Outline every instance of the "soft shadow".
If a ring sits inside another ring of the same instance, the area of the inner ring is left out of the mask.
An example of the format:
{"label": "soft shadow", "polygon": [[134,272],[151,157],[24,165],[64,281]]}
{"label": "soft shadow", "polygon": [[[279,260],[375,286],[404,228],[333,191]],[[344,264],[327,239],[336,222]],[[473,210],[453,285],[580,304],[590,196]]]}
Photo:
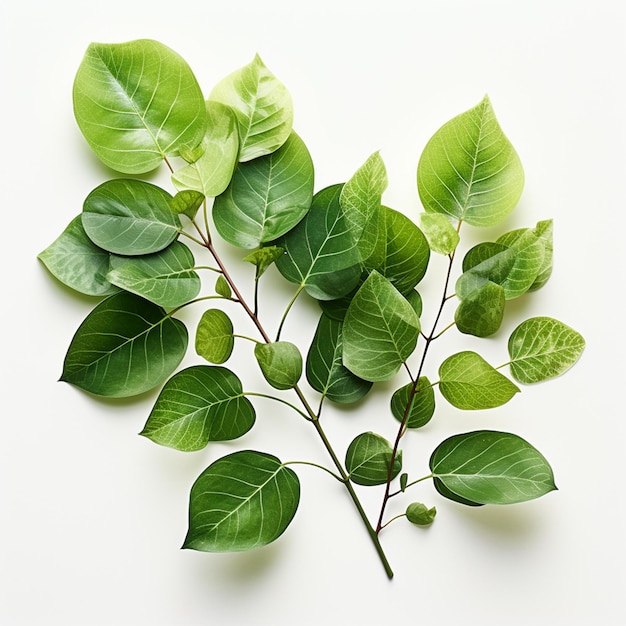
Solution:
{"label": "soft shadow", "polygon": [[530,507],[521,505],[487,506],[471,508],[463,507],[455,511],[456,515],[461,515],[466,523],[472,526],[476,531],[489,537],[507,541],[519,541],[533,536],[541,526],[541,516],[529,509]]}

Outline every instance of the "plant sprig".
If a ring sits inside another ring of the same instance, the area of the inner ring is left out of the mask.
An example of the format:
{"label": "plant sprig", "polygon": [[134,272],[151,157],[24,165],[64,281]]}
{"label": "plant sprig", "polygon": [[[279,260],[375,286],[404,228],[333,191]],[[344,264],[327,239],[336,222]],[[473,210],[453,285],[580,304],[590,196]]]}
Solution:
{"label": "plant sprig", "polygon": [[[540,497],[556,488],[551,465],[532,444],[511,433],[482,430],[452,435],[435,447],[420,478],[403,473],[404,437],[430,422],[441,400],[461,410],[482,411],[505,405],[525,386],[560,376],[576,363],[586,345],[579,332],[546,315],[521,322],[508,339],[506,365],[492,366],[477,352],[465,350],[448,355],[432,373],[431,343],[453,330],[478,337],[494,336],[503,324],[506,302],[545,286],[552,271],[552,220],[546,220],[475,245],[457,262],[462,230],[499,225],[517,206],[525,180],[520,158],[499,125],[488,97],[436,130],[417,163],[417,189],[424,211],[414,219],[383,204],[388,178],[381,154],[373,152],[348,180],[315,191],[313,160],[294,126],[291,94],[258,57],[218,82],[206,99],[190,67],[176,52],[154,40],[137,40],[119,44],[90,44],[76,74],[73,91],[75,117],[83,136],[99,158],[123,177],[105,181],[86,196],[81,212],[39,257],[50,273],[69,287],[98,300],[73,337],[65,357],[61,379],[91,394],[114,397],[134,396],[155,388],[160,390],[141,434],[158,444],[182,451],[201,450],[212,442],[243,438],[256,425],[255,397],[276,400],[310,424],[333,466],[328,468],[305,459],[283,462],[271,453],[243,448],[211,463],[192,486],[185,547],[209,552],[250,550],[274,541],[287,529],[299,506],[300,482],[292,465],[312,465],[330,474],[343,485],[390,578],[394,575],[380,540],[382,530],[401,518],[421,527],[433,523],[437,508],[409,500],[404,514],[386,517],[387,502],[430,480],[440,496],[467,506],[516,503]],[[342,455],[328,438],[322,423],[341,418],[332,405],[362,403],[359,410],[367,411],[367,396],[375,384],[399,379],[401,372],[409,377],[390,396],[389,415],[395,439],[370,431],[357,434]],[[271,265],[294,288],[287,307],[276,321],[260,315],[259,292],[273,288],[263,277]],[[285,337],[285,323],[299,298],[317,300],[321,312],[310,342]],[[268,386],[262,390],[246,390],[242,379],[227,364],[239,340],[250,342],[251,354]],[[418,287],[427,274],[432,253],[449,259],[438,303],[423,302]],[[248,285],[236,282],[220,251],[222,242],[243,250],[242,262],[255,265],[254,281]],[[179,369],[189,349],[189,330],[176,314],[184,307],[210,304],[200,317],[192,343],[200,363]],[[370,521],[360,501],[360,489],[381,489],[381,508]],[[165,163],[173,186],[169,191],[140,178]],[[242,307],[256,335],[236,331],[227,308]],[[423,306],[433,307],[434,323],[425,331],[421,321]],[[454,307],[454,321],[442,327],[443,310]]]}

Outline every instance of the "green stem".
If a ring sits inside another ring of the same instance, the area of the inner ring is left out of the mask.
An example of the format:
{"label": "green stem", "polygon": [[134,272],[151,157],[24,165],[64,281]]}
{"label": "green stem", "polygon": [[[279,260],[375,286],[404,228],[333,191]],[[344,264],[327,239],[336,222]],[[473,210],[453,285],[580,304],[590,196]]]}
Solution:
{"label": "green stem", "polygon": [[312,418],[292,404],[278,397],[267,394],[256,392],[244,392],[244,396],[250,396],[259,397],[276,401],[285,405],[288,406],[299,414],[303,417],[308,421],[312,421]]}
{"label": "green stem", "polygon": [[391,493],[389,497],[393,497],[405,492],[408,487],[409,487],[429,479],[435,477],[432,473],[428,475],[415,480],[410,482],[406,484],[404,490],[399,490],[395,492]]}
{"label": "green stem", "polygon": [[288,304],[286,309],[283,315],[278,328],[276,339],[276,341],[279,341],[282,330],[288,314],[300,294],[304,288],[304,285],[300,285],[293,296]]}
{"label": "green stem", "polygon": [[341,477],[333,472],[327,468],[323,466],[312,462],[302,461],[289,461],[281,463],[283,466],[299,464],[300,465],[306,465],[310,466],[315,467],[324,471],[329,474],[338,481],[343,483],[345,481]]}

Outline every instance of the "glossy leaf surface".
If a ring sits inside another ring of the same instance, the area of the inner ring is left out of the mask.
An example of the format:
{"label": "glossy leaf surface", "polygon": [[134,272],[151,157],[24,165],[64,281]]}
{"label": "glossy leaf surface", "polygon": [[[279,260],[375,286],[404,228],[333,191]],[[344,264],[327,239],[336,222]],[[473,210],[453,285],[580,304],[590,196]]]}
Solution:
{"label": "glossy leaf surface", "polygon": [[313,195],[313,164],[306,146],[293,131],[286,142],[273,153],[238,165],[234,172],[233,178],[225,192],[216,198],[213,207],[213,216],[217,230],[224,239],[235,246],[250,249],[257,247],[263,243],[275,240],[293,228],[302,218],[310,208]]}
{"label": "glossy leaf surface", "polygon": [[530,384],[554,378],[564,373],[576,363],[585,348],[585,340],[577,331],[555,319],[546,316],[531,318],[522,323],[514,330],[509,339],[508,348],[511,359],[510,367],[513,378],[522,384]]}
{"label": "glossy leaf surface", "polygon": [[240,380],[234,373],[223,367],[200,365],[187,368],[177,373],[168,380],[159,395],[144,428],[140,434],[161,445],[170,447],[183,451],[193,451],[202,449],[211,441],[231,440],[240,437],[251,429],[255,421],[255,411],[249,400],[244,396]]}
{"label": "glossy leaf surface", "polygon": [[[360,485],[369,486],[384,484],[388,478],[392,454],[392,449],[388,441],[378,434],[371,432],[367,432],[359,435],[351,442],[346,453],[345,465],[352,481]],[[394,461],[392,477],[397,476],[402,469],[402,454],[399,450]]]}
{"label": "glossy leaf surface", "polygon": [[199,477],[192,487],[190,496],[189,529],[182,547],[209,552],[227,552],[251,550],[273,542],[284,532],[296,513],[300,496],[300,484],[296,474],[289,468],[282,465],[278,458],[265,453],[245,450],[225,456],[211,464]]}
{"label": "glossy leaf surface", "polygon": [[165,157],[177,155],[181,145],[199,143],[205,131],[206,118],[204,97],[193,73],[186,62],[171,49],[154,40],[142,39],[118,44],[90,43],[76,75],[73,90],[74,113],[79,127],[90,146],[104,163],[117,171],[130,174],[146,173],[160,165]]}
{"label": "glossy leaf surface", "polygon": [[180,224],[178,218],[171,209],[172,196],[158,186],[137,179],[112,179],[95,188],[84,201],[82,217],[82,224],[89,238],[100,247],[112,253],[124,255],[145,255],[162,250],[175,240],[179,233]]}
{"label": "glossy leaf surface", "polygon": [[430,459],[430,468],[433,474],[452,494],[473,504],[511,504],[534,499],[556,489],[552,469],[541,453],[519,436],[508,433],[483,430],[454,436],[447,439],[436,448]]}
{"label": "glossy leaf surface", "polygon": [[478,105],[447,122],[432,136],[420,157],[417,174],[418,191],[425,209],[430,212],[440,213],[475,226],[492,226],[503,220],[515,207],[523,190],[524,174],[520,160],[514,148],[503,132],[496,118],[489,97],[485,97]]}
{"label": "glossy leaf surface", "polygon": [[520,389],[506,377],[500,373],[475,352],[465,351],[449,356],[441,365],[439,371],[440,381],[439,385],[441,393],[451,404],[457,408],[467,410],[475,410],[492,408],[500,406],[508,402]]}
{"label": "glossy leaf surface", "polygon": [[187,349],[188,336],[184,323],[168,316],[162,308],[138,296],[125,292],[118,292],[98,304],[86,318],[75,333],[66,355],[61,379],[95,395],[118,397],[133,396],[152,389],[167,379],[180,363]]}

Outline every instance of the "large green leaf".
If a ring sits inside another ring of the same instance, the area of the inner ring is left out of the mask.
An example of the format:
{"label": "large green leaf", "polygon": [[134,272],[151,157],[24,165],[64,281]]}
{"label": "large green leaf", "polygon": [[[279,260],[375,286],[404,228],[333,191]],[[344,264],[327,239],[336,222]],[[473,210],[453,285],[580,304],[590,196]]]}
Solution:
{"label": "large green leaf", "polygon": [[420,377],[416,386],[410,383],[400,388],[393,393],[390,404],[392,414],[399,422],[403,422],[406,417],[405,426],[408,428],[420,428],[429,422],[433,415],[435,410],[435,403],[434,390],[428,378],[424,376]]}
{"label": "large green leaf", "polygon": [[189,189],[198,191],[207,197],[215,197],[222,193],[230,182],[239,155],[239,140],[236,117],[231,108],[217,102],[207,101],[207,130],[201,144],[202,154],[192,162],[175,172],[172,177],[172,181],[177,188],[182,190]]}
{"label": "large green leaf", "polygon": [[544,457],[530,444],[518,436],[508,433],[483,430],[453,436],[441,443],[432,454],[429,464],[437,486],[439,482],[446,488],[439,492],[458,501],[468,500],[470,504],[510,504],[534,499],[556,489],[552,469]]}
{"label": "large green leaf", "polygon": [[226,362],[231,355],[234,345],[233,325],[232,322],[226,313],[220,309],[208,309],[203,314],[198,324],[195,342],[195,347],[197,354],[212,363],[219,364]]}
{"label": "large green leaf", "polygon": [[291,342],[283,341],[278,341],[271,343],[259,343],[255,345],[254,353],[263,375],[269,384],[273,387],[282,390],[290,389],[296,386],[302,374],[303,368],[302,356],[297,346]]}
{"label": "large green leaf", "polygon": [[240,247],[250,249],[278,238],[293,228],[302,218],[310,208],[313,195],[314,170],[310,155],[304,143],[294,131],[276,152],[238,165],[227,189],[214,200],[213,216],[217,230],[226,241]]}
{"label": "large green leaf", "polygon": [[287,89],[264,64],[257,54],[253,61],[221,80],[211,91],[209,99],[228,105],[234,110],[237,116],[240,140],[240,161],[247,161],[270,153],[278,149],[289,137],[293,123],[293,105],[291,97]]}
{"label": "large green leaf", "polygon": [[95,244],[112,253],[124,255],[144,255],[162,250],[175,240],[179,233],[180,225],[177,215],[171,210],[172,196],[160,187],[144,181],[133,179],[112,179],[98,186],[88,195],[83,204],[82,223],[86,233]]}
{"label": "large green leaf", "polygon": [[296,474],[289,468],[282,465],[279,459],[266,453],[246,450],[230,454],[214,462],[201,474],[192,487],[190,496],[189,527],[183,547],[210,552],[244,551],[260,547],[273,542],[284,532],[296,513],[300,496],[300,484]]}
{"label": "large green leaf", "polygon": [[475,410],[492,408],[500,406],[508,402],[520,389],[506,377],[500,373],[475,352],[463,351],[447,358],[441,365],[439,371],[440,381],[439,385],[442,395],[456,408],[467,410]]}
{"label": "large green leaf", "polygon": [[51,273],[60,281],[71,288],[86,295],[97,296],[109,295],[119,290],[108,281],[106,276],[109,268],[109,253],[94,244],[87,236],[82,225],[82,219],[79,214],[70,223],[56,240],[38,255],[39,259]]}
{"label": "large green leaf", "polygon": [[187,144],[194,146],[200,142],[205,131],[206,115],[204,98],[195,76],[185,61],[175,52],[157,41],[143,39],[117,44],[93,43],[89,45],[75,77],[73,89],[74,112],[79,127],[90,146],[105,164],[120,172],[138,174],[154,170],[167,156],[176,156],[181,146]]}
{"label": "large green leaf", "polygon": [[503,220],[516,206],[523,189],[524,175],[520,160],[515,150],[503,132],[496,118],[489,97],[485,97],[478,105],[447,122],[429,140],[420,158],[417,173],[417,181],[419,194],[426,211],[444,214],[476,226],[491,226]]}
{"label": "large green leaf", "polygon": [[575,364],[585,348],[585,340],[578,332],[558,320],[548,317],[534,317],[523,322],[514,330],[509,339],[508,348],[511,359],[510,365],[512,377],[519,382],[525,384],[540,382],[563,374]]}
{"label": "large green leaf", "polygon": [[388,280],[374,270],[360,288],[352,300],[345,316],[343,331],[343,361],[345,366],[359,377],[374,382],[388,380],[392,378],[416,347],[420,329],[419,319],[413,307]]}
{"label": "large green leaf", "polygon": [[430,249],[427,241],[421,230],[407,217],[401,213],[390,208],[382,206],[380,212],[378,241],[375,252],[365,264],[367,270],[376,270],[385,277],[404,295],[409,294],[422,279],[427,269],[430,256]]}
{"label": "large green leaf", "polygon": [[193,270],[194,264],[194,258],[192,252],[183,243],[176,241],[162,251],[139,257],[123,257],[115,255],[111,256],[110,271],[107,276],[108,280],[114,285],[141,296],[165,308],[174,308],[182,305],[190,301],[198,295],[201,285],[199,275]]}
{"label": "large green leaf", "polygon": [[313,388],[331,401],[344,404],[356,402],[368,393],[372,386],[371,382],[363,380],[355,375],[343,365],[342,358],[342,322],[322,314],[319,320],[313,340],[307,355],[306,368],[306,374],[308,382]]}
{"label": "large green leaf", "polygon": [[286,279],[301,286],[313,297],[320,300],[331,300],[339,298],[351,292],[361,278],[361,261],[359,252],[340,204],[342,185],[338,184],[322,189],[313,198],[310,210],[298,225],[277,242],[286,252],[276,262],[276,267]]}
{"label": "large green leaf", "polygon": [[[350,444],[346,453],[345,464],[351,480],[359,485],[371,486],[383,484],[388,480],[392,454],[392,449],[388,441],[378,434],[371,432],[359,434]],[[391,478],[395,478],[402,469],[402,452],[398,451],[395,457]]]}
{"label": "large green leaf", "polygon": [[136,395],[155,387],[167,379],[180,363],[187,349],[188,335],[183,322],[169,317],[162,308],[138,296],[123,291],[110,296],[96,306],[79,327],[74,336],[66,354],[61,379],[91,393],[102,396],[123,397]]}
{"label": "large green leaf", "polygon": [[170,447],[183,451],[193,451],[202,449],[211,441],[231,440],[240,437],[251,429],[255,421],[255,410],[249,400],[244,396],[241,382],[235,374],[226,368],[215,366],[200,365],[190,367],[177,373],[169,379],[161,391],[146,423],[144,428],[140,434],[161,445]]}

